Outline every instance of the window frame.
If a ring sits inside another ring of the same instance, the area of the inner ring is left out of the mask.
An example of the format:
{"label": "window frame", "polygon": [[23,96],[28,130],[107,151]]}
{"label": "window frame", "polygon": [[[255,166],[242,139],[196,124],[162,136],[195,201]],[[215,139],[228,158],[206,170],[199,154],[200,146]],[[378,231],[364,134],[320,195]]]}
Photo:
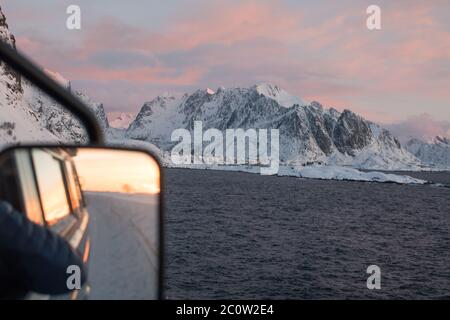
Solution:
{"label": "window frame", "polygon": [[[31,152],[28,150],[26,150],[23,155],[24,159],[29,165],[31,170],[31,174],[30,181],[34,188],[37,199],[36,203],[39,203],[40,213],[40,225],[46,225],[41,197],[37,182],[37,178],[34,164]],[[30,215],[26,208],[26,202],[29,194],[25,195],[23,182],[21,177],[19,177],[19,187],[21,194],[22,210],[26,216],[30,219]],[[15,164],[18,171],[19,169],[19,165],[18,160],[16,155]]]}
{"label": "window frame", "polygon": [[71,198],[68,189],[68,185],[64,163],[66,161],[63,156],[59,155],[51,150],[44,148],[38,150],[40,150],[47,153],[54,159],[58,162],[59,168],[62,178],[67,202],[69,210],[69,213],[59,218],[50,221],[47,217],[44,209],[42,193],[40,189],[37,177],[37,173],[35,161],[31,151],[30,153],[30,157],[32,164],[34,175],[36,188],[37,188],[45,225],[56,232],[63,235],[69,232],[74,225],[77,221],[77,217],[74,212],[72,207]]}
{"label": "window frame", "polygon": [[[69,159],[63,159],[62,162],[64,174],[63,180],[65,180],[66,189],[69,200],[70,205],[71,213],[80,218],[83,208],[83,200],[82,191],[79,185],[78,178],[74,164]],[[73,180],[75,190],[72,190],[71,182],[69,180]],[[75,199],[77,203],[77,205],[75,208],[72,204]]]}

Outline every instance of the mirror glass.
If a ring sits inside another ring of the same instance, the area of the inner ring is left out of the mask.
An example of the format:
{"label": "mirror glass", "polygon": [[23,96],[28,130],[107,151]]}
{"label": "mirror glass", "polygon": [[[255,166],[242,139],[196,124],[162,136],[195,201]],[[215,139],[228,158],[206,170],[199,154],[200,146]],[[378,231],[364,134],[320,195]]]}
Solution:
{"label": "mirror glass", "polygon": [[158,299],[160,292],[160,239],[161,229],[160,194],[160,167],[156,160],[146,152],[117,149],[78,147],[35,147],[29,148],[19,147],[4,151],[0,156],[0,199],[7,202],[34,222],[48,228],[66,239],[82,258],[88,268],[88,282],[80,289],[70,293],[69,298],[110,299]]}

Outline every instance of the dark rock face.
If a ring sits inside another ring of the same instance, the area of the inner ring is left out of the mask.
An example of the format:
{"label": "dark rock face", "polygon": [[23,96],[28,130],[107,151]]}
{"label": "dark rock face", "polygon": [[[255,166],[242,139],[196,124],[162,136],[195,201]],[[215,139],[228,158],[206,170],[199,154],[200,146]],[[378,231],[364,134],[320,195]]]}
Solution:
{"label": "dark rock face", "polygon": [[[23,91],[21,80],[21,75],[12,68],[7,64],[0,60],[1,70],[1,74],[7,77],[9,81],[6,82],[7,88],[12,91],[22,93]],[[2,11],[0,6],[0,39],[15,49],[16,49],[16,43],[14,35],[10,33],[8,24],[7,23],[6,18]]]}
{"label": "dark rock face", "polygon": [[102,128],[105,129],[109,128],[109,125],[107,117],[102,103],[98,103],[90,99],[90,97],[83,93],[78,91],[74,91],[73,94],[85,103],[86,106],[91,109],[91,110],[94,114],[99,122]]}
{"label": "dark rock face", "polygon": [[359,116],[348,110],[344,110],[338,120],[333,132],[334,143],[337,148],[341,153],[345,154],[354,155],[354,150],[362,149],[364,147],[369,144],[372,134],[371,130],[367,122]]}
{"label": "dark rock face", "polygon": [[96,109],[94,111],[97,118],[100,122],[103,128],[109,128],[109,125],[107,117],[105,112],[104,107],[102,103],[100,103]]}
{"label": "dark rock face", "polygon": [[449,138],[437,136],[435,139],[437,140],[435,141],[448,145],[450,145],[450,140]]}

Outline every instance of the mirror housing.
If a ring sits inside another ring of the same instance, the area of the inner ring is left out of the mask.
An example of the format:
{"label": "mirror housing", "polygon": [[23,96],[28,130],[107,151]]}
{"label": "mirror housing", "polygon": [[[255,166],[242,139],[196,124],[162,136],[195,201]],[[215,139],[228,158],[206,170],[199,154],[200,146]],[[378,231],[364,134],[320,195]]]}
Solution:
{"label": "mirror housing", "polygon": [[[163,231],[162,170],[157,158],[147,151],[125,148],[58,146],[22,146],[5,149],[0,155],[0,200],[9,203],[17,212],[21,212],[37,228],[44,228],[66,241],[87,267],[88,273],[86,284],[78,288],[75,274],[67,270],[67,295],[71,298],[118,299],[157,299],[163,297]],[[14,269],[13,261],[9,261],[9,268]],[[53,277],[45,272],[42,277]]]}

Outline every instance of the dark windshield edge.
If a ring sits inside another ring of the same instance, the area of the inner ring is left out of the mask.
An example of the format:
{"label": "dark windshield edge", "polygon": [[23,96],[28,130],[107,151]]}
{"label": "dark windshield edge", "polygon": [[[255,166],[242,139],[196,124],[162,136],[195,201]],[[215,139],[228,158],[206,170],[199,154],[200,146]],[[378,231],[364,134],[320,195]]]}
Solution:
{"label": "dark windshield edge", "polygon": [[94,144],[104,144],[104,139],[103,132],[94,114],[84,103],[74,96],[67,90],[58,84],[44,73],[41,69],[18,52],[9,45],[0,40],[0,59],[4,61],[9,65],[20,73],[40,89],[66,108],[82,122],[86,129],[90,142]]}

